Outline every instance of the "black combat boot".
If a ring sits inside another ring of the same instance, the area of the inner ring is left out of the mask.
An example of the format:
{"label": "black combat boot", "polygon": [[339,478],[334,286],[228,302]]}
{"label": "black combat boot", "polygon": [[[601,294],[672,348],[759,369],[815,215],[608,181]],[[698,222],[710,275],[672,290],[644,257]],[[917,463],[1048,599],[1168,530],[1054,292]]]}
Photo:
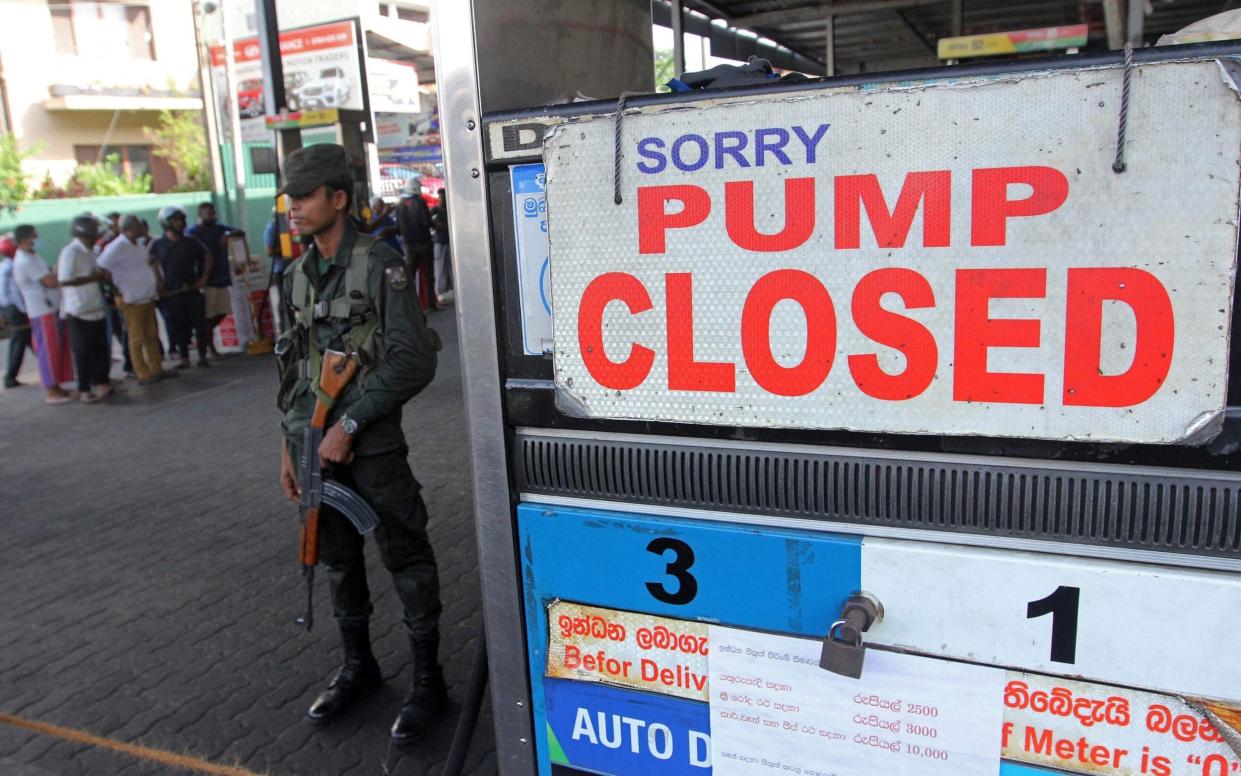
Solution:
{"label": "black combat boot", "polygon": [[437,660],[438,640],[416,640],[410,638],[414,658],[412,686],[391,729],[391,739],[399,745],[411,744],[422,738],[441,717],[447,700],[446,684]]}
{"label": "black combat boot", "polygon": [[307,717],[316,724],[325,723],[339,716],[364,697],[379,687],[382,682],[380,669],[371,649],[368,625],[341,627],[341,634],[344,651],[344,663],[335,675],[326,691],[319,695],[307,712]]}

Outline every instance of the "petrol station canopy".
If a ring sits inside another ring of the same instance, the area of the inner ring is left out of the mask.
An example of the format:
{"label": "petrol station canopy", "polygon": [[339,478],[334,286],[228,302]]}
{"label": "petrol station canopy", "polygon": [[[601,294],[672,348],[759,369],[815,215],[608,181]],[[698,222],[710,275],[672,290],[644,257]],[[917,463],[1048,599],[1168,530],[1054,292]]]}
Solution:
{"label": "petrol station canopy", "polygon": [[[1131,16],[1124,0],[838,0],[834,2],[797,0],[657,0],[652,5],[655,23],[672,27],[672,6],[683,7],[683,31],[709,37],[714,55],[742,59],[753,53],[769,59],[776,68],[801,71],[812,75],[856,73],[939,65],[938,44],[941,39],[960,36],[1058,28],[1084,24],[1088,26],[1088,49],[1120,48],[1127,37],[1137,45],[1154,43],[1161,35],[1172,33],[1196,21],[1228,9],[1233,4],[1219,0],[1139,0],[1143,13]],[[829,50],[835,66],[828,68]]]}

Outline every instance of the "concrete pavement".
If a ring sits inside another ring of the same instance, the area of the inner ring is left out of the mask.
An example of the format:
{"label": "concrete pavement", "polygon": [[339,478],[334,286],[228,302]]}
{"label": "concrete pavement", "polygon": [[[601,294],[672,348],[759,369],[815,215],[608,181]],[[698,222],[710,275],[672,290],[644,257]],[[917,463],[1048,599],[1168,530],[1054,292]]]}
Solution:
{"label": "concrete pavement", "polygon": [[[387,731],[410,680],[408,651],[391,582],[368,541],[368,561],[376,611],[372,624],[376,652],[387,679],[383,689],[354,714],[320,730],[303,720],[304,710],[338,665],[339,652],[323,574],[316,584],[316,629],[308,634],[291,623],[304,601],[296,557],[297,511],[278,491],[276,379],[272,358],[236,356],[145,389],[126,381],[127,394],[98,405],[45,406],[37,384],[0,393],[0,713],[269,774],[434,774],[443,764],[465,683],[479,621],[479,596],[455,330],[451,310],[430,318],[446,341],[436,382],[406,407],[405,427],[431,516],[430,534],[440,562],[445,605],[442,655],[454,700],[450,715],[417,749],[389,752]],[[22,776],[175,773],[175,769],[101,747],[65,741],[0,722],[0,773]],[[495,773],[491,719],[485,707],[466,768],[474,774]]]}

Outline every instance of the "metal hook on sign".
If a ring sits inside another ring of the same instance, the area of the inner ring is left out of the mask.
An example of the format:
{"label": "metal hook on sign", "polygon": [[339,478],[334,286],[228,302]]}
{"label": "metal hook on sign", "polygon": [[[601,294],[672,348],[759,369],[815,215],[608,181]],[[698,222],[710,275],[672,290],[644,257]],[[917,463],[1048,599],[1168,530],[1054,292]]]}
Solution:
{"label": "metal hook on sign", "polygon": [[820,660],[820,667],[831,672],[856,679],[861,677],[866,648],[861,634],[883,618],[883,605],[872,595],[859,591],[851,595],[843,604],[840,616],[830,627],[824,640]]}
{"label": "metal hook on sign", "polygon": [[1126,169],[1124,158],[1124,151],[1131,77],[1133,60],[1133,50],[1132,43],[1127,42],[1124,49],[1124,65],[1122,75],[1122,89],[1115,159],[1112,168],[1115,173],[1123,173]]}
{"label": "metal hook on sign", "polygon": [[617,109],[614,115],[614,203],[619,206],[623,201],[621,190],[622,129],[627,97],[637,93],[631,92],[622,92],[618,99]]}

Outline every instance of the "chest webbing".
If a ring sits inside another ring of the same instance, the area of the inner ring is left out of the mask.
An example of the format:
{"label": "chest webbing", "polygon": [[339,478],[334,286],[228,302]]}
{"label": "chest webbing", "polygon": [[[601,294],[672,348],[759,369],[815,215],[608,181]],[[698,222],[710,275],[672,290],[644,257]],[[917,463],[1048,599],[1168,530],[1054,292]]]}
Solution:
{"label": "chest webbing", "polygon": [[319,378],[322,366],[322,353],[316,334],[316,319],[329,319],[348,326],[342,336],[347,352],[356,352],[382,324],[369,291],[368,280],[368,257],[376,237],[358,234],[350,251],[348,263],[345,269],[344,292],[326,302],[325,314],[315,316],[318,305],[318,290],[305,273],[305,263],[314,255],[317,262],[317,251],[308,251],[301,256],[293,266],[293,284],[290,302],[295,309],[297,325],[305,329],[307,342],[308,376],[317,399],[330,408],[336,401],[320,389]]}

